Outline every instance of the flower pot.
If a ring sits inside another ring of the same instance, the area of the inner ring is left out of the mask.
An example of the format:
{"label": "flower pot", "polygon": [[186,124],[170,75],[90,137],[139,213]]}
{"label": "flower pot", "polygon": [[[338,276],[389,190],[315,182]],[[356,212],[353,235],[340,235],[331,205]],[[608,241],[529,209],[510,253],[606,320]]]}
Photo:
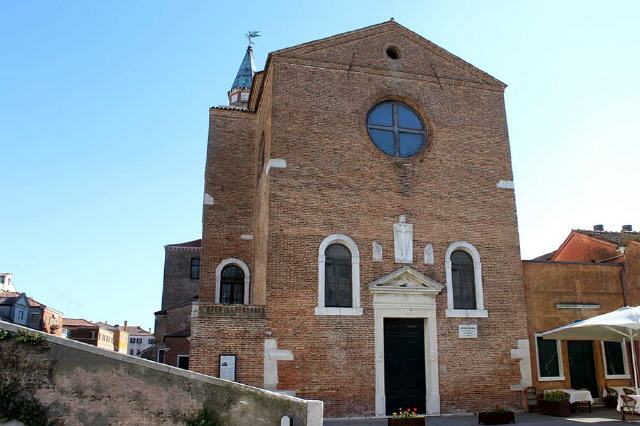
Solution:
{"label": "flower pot", "polygon": [[425,422],[426,418],[424,417],[414,417],[412,418],[388,418],[388,426],[425,426]]}
{"label": "flower pot", "polygon": [[498,413],[494,412],[482,412],[478,413],[478,424],[491,425],[504,424],[511,423],[515,423],[515,417],[513,411],[506,411]]}

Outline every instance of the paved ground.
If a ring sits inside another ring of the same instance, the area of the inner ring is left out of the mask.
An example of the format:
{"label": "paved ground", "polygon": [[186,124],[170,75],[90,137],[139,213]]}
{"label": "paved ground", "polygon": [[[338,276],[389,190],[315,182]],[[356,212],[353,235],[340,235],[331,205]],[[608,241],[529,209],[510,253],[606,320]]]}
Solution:
{"label": "paved ground", "polygon": [[[587,412],[575,414],[570,417],[557,417],[542,415],[531,413],[516,413],[516,424],[525,424],[528,426],[583,426],[580,424],[596,424],[599,426],[611,425],[621,422],[620,414],[612,409],[598,408],[594,408],[592,413]],[[451,416],[429,417],[426,422],[427,426],[477,426],[477,418],[473,415],[468,415],[464,416]],[[387,424],[386,418],[372,418],[364,419],[327,419],[323,422],[325,426],[382,426]],[[640,417],[635,419],[640,422]]]}

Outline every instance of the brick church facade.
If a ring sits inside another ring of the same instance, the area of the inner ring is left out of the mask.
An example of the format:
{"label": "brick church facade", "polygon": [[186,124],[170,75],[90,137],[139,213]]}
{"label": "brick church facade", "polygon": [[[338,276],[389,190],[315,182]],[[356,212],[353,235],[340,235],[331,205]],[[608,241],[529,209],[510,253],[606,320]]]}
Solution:
{"label": "brick church facade", "polygon": [[519,406],[523,379],[517,353],[528,352],[526,312],[504,98],[505,84],[395,22],[391,21],[270,53],[263,71],[254,74],[253,57],[249,47],[229,95],[229,106],[211,108],[205,179],[199,301],[191,317],[190,370],[325,402],[325,417],[383,415],[408,405],[428,414],[469,412],[501,404]]}

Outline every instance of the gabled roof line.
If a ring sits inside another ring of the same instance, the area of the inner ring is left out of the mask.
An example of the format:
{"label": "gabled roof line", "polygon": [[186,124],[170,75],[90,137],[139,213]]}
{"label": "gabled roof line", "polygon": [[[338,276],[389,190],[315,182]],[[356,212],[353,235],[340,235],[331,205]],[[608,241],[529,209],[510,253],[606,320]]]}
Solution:
{"label": "gabled roof line", "polygon": [[[351,36],[358,33],[370,31],[379,28],[390,27],[399,30],[406,36],[415,42],[424,45],[443,59],[455,65],[460,66],[473,74],[487,84],[500,86],[504,89],[507,85],[503,82],[452,53],[430,41],[419,34],[405,27],[393,20],[380,23],[358,29],[334,35],[286,48],[271,52],[268,56],[275,55],[279,55],[296,50],[303,49],[312,45],[321,43],[325,44],[332,41]],[[352,41],[352,39],[343,41],[345,42]],[[337,43],[330,46],[332,46],[342,43]]]}
{"label": "gabled roof line", "polygon": [[284,52],[302,48],[321,42],[325,42],[344,37],[355,33],[375,29],[373,28],[381,27],[391,22],[396,22],[394,21],[385,21],[380,23],[379,23],[357,29],[348,31],[317,39],[295,45],[270,52],[270,56],[272,53],[273,55],[280,54]]}
{"label": "gabled roof line", "polygon": [[[306,42],[300,44],[277,50],[268,53],[264,69],[257,72],[264,73],[264,77],[261,78],[260,87],[256,94],[259,98],[255,101],[255,107],[253,112],[258,110],[268,75],[270,71],[273,56],[287,57],[285,53],[298,49],[302,49],[314,44],[327,42],[352,35],[357,33],[376,29],[391,25],[403,32],[416,42],[427,46],[445,60],[456,65],[460,66],[475,75],[483,82],[488,85],[498,86],[504,90],[507,86],[505,83],[434,43],[391,19],[390,20],[353,30]],[[250,93],[250,102],[257,88],[253,84]]]}
{"label": "gabled roof line", "polygon": [[582,232],[576,229],[572,229],[570,233],[559,247],[555,252],[555,254],[551,257],[550,261],[556,261],[557,256],[573,237],[575,234],[579,234],[583,236],[587,237],[593,240],[611,245],[617,249],[618,245],[610,241],[593,236]]}

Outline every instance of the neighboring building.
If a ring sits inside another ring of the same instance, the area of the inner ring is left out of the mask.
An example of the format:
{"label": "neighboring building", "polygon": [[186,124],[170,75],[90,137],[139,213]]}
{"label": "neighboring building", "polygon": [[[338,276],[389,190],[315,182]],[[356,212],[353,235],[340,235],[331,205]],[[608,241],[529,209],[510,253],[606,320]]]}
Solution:
{"label": "neighboring building", "polygon": [[128,339],[127,350],[129,355],[140,356],[142,352],[153,346],[154,342],[154,335],[149,331],[147,331],[138,326],[120,326],[120,329],[124,331],[128,334]]}
{"label": "neighboring building", "polygon": [[[383,415],[406,406],[431,414],[477,411],[497,405],[521,405],[521,390],[528,382],[527,322],[504,98],[505,84],[395,22],[391,21],[269,53],[264,72],[253,73],[250,47],[238,73],[241,81],[230,88],[228,106],[211,108],[204,193],[201,277],[198,304],[191,319],[189,369],[323,402],[327,417]],[[245,102],[233,95],[248,90]]]}
{"label": "neighboring building", "polygon": [[120,327],[118,324],[113,327],[114,335],[114,350],[119,353],[128,354],[129,334],[126,330],[127,330],[127,321],[124,321],[124,327]]}
{"label": "neighboring building", "polygon": [[65,318],[63,322],[63,327],[68,338],[74,340],[89,344],[107,350],[114,351],[114,332],[108,324],[102,323],[101,324],[95,323],[82,319]]}
{"label": "neighboring building", "polygon": [[11,273],[0,273],[0,292],[16,292],[16,289],[13,283],[13,277]]}
{"label": "neighboring building", "polygon": [[575,321],[606,313],[627,305],[640,305],[640,241],[640,233],[633,232],[629,225],[619,232],[604,231],[601,225],[596,225],[593,231],[574,229],[556,251],[529,261],[523,261],[524,283],[526,292],[533,384],[539,391],[562,388],[589,389],[594,397],[601,396],[605,387],[632,385],[631,375],[633,370],[629,345],[616,342],[565,341],[543,340],[537,334]]}
{"label": "neighboring building", "polygon": [[62,313],[39,302],[29,297],[25,293],[11,292],[0,292],[0,319],[29,327],[33,329],[60,336],[61,334],[61,325],[64,317]]}
{"label": "neighboring building", "polygon": [[29,326],[30,321],[30,304],[28,298],[25,293],[9,292],[0,293],[0,317],[2,320],[25,326]]}
{"label": "neighboring building", "polygon": [[188,368],[189,352],[190,322],[193,309],[197,306],[200,272],[200,255],[201,239],[165,246],[165,260],[161,310],[155,313],[155,347],[143,356],[147,358],[170,365]]}
{"label": "neighboring building", "polygon": [[127,321],[124,322],[125,327],[121,327],[118,325],[111,325],[105,322],[96,322],[95,325],[110,330],[113,334],[113,350],[120,353],[127,354],[128,352],[129,336],[126,331],[127,325]]}

